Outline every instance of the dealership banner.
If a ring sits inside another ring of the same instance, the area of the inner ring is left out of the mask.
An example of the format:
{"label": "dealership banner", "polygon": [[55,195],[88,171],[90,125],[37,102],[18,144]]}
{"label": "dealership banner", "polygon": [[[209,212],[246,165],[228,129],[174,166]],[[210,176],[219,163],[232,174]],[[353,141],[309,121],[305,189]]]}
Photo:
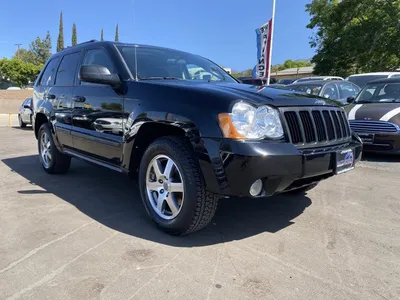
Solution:
{"label": "dealership banner", "polygon": [[257,63],[253,71],[253,78],[267,78],[268,76],[270,61],[271,34],[272,32],[272,19],[256,30],[257,40]]}

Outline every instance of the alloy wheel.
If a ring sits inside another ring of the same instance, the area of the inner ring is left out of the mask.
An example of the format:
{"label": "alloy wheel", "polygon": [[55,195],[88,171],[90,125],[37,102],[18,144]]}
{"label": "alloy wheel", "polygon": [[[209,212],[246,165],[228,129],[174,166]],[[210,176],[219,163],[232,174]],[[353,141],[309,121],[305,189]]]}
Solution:
{"label": "alloy wheel", "polygon": [[146,177],[146,190],[148,198],[153,209],[161,218],[168,220],[174,219],[179,213],[183,205],[184,199],[184,182],[180,171],[176,163],[169,157],[165,155],[157,155],[152,159],[147,168]]}
{"label": "alloy wheel", "polygon": [[40,147],[40,152],[43,164],[46,167],[44,168],[49,168],[51,163],[52,158],[51,151],[51,142],[48,133],[44,132],[43,132],[41,136]]}

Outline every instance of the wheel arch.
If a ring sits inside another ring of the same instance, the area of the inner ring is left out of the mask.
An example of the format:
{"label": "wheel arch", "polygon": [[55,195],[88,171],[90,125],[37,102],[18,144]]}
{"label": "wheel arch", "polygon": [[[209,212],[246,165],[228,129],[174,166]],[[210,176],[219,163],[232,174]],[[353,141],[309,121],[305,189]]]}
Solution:
{"label": "wheel arch", "polygon": [[136,130],[136,133],[126,140],[124,147],[123,167],[128,170],[129,173],[132,178],[137,178],[138,171],[143,154],[149,145],[157,139],[166,136],[179,136],[184,138],[190,143],[199,163],[202,174],[208,190],[218,194],[219,190],[219,186],[207,150],[204,145],[199,131],[192,122],[169,122],[165,121],[161,122],[157,121],[148,121],[138,125],[141,127]]}

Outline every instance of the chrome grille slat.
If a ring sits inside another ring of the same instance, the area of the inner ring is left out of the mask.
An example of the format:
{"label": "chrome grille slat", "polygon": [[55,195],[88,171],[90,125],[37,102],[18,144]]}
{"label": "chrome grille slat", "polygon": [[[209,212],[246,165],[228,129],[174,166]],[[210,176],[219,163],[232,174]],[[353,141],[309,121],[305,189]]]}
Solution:
{"label": "chrome grille slat", "polygon": [[337,144],[351,139],[351,132],[347,118],[342,108],[328,107],[323,106],[319,107],[313,107],[288,107],[280,108],[283,118],[283,124],[285,125],[289,140],[299,148],[314,147]]}
{"label": "chrome grille slat", "polygon": [[399,131],[399,127],[392,123],[383,121],[378,121],[358,120],[350,120],[350,128],[356,132],[392,132],[394,133]]}

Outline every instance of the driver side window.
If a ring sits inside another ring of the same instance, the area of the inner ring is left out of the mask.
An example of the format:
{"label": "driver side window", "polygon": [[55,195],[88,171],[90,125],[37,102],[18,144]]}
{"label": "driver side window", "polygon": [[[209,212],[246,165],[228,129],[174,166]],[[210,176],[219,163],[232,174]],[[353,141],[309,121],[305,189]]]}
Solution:
{"label": "driver side window", "polygon": [[[115,73],[115,68],[113,63],[107,53],[104,49],[93,49],[87,51],[85,58],[83,62],[83,65],[100,65],[108,68],[108,69],[112,74]],[[98,84],[84,82],[81,82],[81,85],[100,85]]]}
{"label": "driver side window", "polygon": [[338,92],[337,87],[336,85],[332,83],[333,84],[328,84],[326,85],[323,93],[323,97],[330,99],[339,99],[339,96]]}

